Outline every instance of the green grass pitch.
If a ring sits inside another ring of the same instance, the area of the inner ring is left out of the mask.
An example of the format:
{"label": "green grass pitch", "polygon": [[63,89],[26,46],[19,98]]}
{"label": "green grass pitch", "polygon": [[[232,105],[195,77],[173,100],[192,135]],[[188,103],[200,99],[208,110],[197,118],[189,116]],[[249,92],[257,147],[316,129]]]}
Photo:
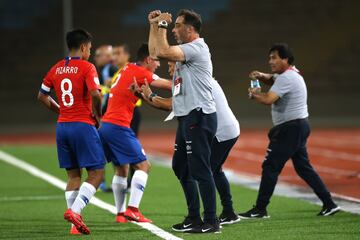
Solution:
{"label": "green grass pitch", "polygon": [[[187,211],[181,187],[171,169],[159,166],[153,165],[146,190],[140,208],[144,215],[153,220],[155,225],[184,239],[240,239],[244,240],[265,239],[360,239],[360,216],[342,212],[334,216],[323,218],[315,216],[321,207],[299,200],[274,196],[268,210],[272,218],[263,220],[243,220],[236,224],[222,227],[222,234],[193,235],[171,232],[171,225],[182,220]],[[88,236],[72,236],[68,234],[70,225],[63,220],[63,213],[66,208],[63,191],[17,168],[0,161],[0,239],[130,239],[161,239],[149,232],[131,223],[123,224],[116,224],[112,214],[93,205],[88,205],[83,212],[83,217],[93,233]],[[61,179],[66,180],[65,171],[58,168],[56,149],[53,145],[2,145],[0,149],[17,157]],[[256,197],[256,191],[250,190],[241,186],[232,185],[232,190],[235,210],[239,212],[247,210],[251,207]],[[111,193],[98,192],[95,196],[113,205],[113,197]],[[107,170],[107,182],[111,182],[112,167],[108,163]],[[219,206],[218,212],[222,211]]]}

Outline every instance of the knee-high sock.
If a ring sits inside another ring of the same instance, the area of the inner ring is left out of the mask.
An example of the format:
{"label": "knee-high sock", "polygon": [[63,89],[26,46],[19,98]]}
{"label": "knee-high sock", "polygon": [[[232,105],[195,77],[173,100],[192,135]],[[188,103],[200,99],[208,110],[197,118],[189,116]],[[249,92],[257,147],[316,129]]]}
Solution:
{"label": "knee-high sock", "polygon": [[79,192],[80,191],[65,191],[65,197],[67,205],[67,208],[71,208],[71,207],[73,204]]}
{"label": "knee-high sock", "polygon": [[126,199],[127,181],[127,177],[123,177],[115,175],[114,176],[112,182],[112,186],[114,197],[115,203],[117,210],[118,213],[122,213],[125,212],[126,204]]}
{"label": "knee-high sock", "polygon": [[72,211],[73,211],[76,213],[80,214],[82,209],[88,204],[91,198],[95,193],[96,192],[96,188],[92,185],[90,183],[84,182],[80,187],[78,195],[75,200],[71,207]]}
{"label": "knee-high sock", "polygon": [[131,183],[131,189],[129,201],[128,206],[136,208],[138,208],[144,192],[148,177],[148,174],[145,172],[140,170],[136,170],[134,173]]}
{"label": "knee-high sock", "polygon": [[[73,204],[79,192],[80,191],[65,191],[65,197],[67,205],[67,208],[71,208],[71,207]],[[73,224],[70,225],[73,226]]]}

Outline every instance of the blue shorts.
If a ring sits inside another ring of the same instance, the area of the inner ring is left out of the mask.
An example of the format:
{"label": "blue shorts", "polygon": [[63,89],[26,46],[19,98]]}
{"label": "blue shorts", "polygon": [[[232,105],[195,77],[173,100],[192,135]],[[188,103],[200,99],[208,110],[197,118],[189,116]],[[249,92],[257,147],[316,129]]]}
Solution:
{"label": "blue shorts", "polygon": [[100,137],[102,142],[106,157],[108,161],[112,161],[115,166],[123,165],[128,164],[136,164],[146,160],[147,159],[144,151],[139,141],[136,137],[134,133],[131,128],[129,128],[109,123],[103,122],[99,130]]}
{"label": "blue shorts", "polygon": [[57,123],[56,132],[56,136],[58,155],[59,163],[61,168],[71,169],[78,168],[86,168],[89,170],[100,169],[104,168],[106,161],[104,153],[98,132],[96,128],[92,125],[86,123],[78,122],[67,122],[63,123]]}

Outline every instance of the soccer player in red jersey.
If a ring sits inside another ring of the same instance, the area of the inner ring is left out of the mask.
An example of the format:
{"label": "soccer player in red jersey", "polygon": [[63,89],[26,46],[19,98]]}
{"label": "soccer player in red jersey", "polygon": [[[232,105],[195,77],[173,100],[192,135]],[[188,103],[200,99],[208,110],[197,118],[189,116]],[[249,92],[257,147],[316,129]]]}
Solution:
{"label": "soccer player in red jersey", "polygon": [[[80,29],[68,32],[66,36],[67,45],[69,50],[69,56],[61,60],[52,67],[45,77],[38,95],[38,98],[46,107],[59,115],[56,130],[56,137],[58,156],[60,168],[65,168],[67,172],[68,178],[65,195],[68,208],[64,214],[64,218],[73,224],[70,233],[75,235],[80,233],[87,234],[91,233],[89,229],[82,220],[81,211],[88,203],[91,198],[95,193],[103,177],[104,171],[104,166],[106,162],[100,139],[96,128],[99,124],[101,116],[101,98],[98,77],[94,65],[87,61],[90,55],[91,43],[92,38],[90,34],[84,30]],[[88,178],[81,184],[81,168],[87,168]],[[58,100],[58,103],[49,96],[51,89],[54,89]]]}
{"label": "soccer player in red jersey", "polygon": [[[126,223],[126,218],[139,222],[152,222],[140,213],[139,206],[146,184],[150,167],[150,163],[148,162],[144,151],[139,141],[130,127],[130,123],[132,119],[133,113],[138,97],[131,92],[130,86],[136,81],[139,86],[143,85],[146,79],[150,85],[160,88],[171,90],[171,82],[165,79],[161,79],[153,73],[160,64],[158,60],[150,57],[147,43],[143,45],[138,49],[137,59],[137,63],[129,63],[123,68],[112,86],[110,91],[108,107],[103,119],[99,131],[107,160],[112,161],[115,166],[115,174],[113,178],[112,187],[117,210],[116,222]],[[125,204],[125,200],[127,185],[127,177],[130,164],[135,170],[131,183],[130,197],[127,210]]]}

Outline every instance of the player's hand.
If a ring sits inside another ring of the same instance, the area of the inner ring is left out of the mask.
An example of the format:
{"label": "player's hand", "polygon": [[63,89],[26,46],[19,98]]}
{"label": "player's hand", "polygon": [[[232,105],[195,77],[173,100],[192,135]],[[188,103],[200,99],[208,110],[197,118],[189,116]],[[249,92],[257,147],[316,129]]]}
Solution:
{"label": "player's hand", "polygon": [[148,15],[148,19],[150,24],[154,23],[158,23],[158,17],[161,13],[161,11],[159,10],[153,10],[155,11],[151,11]]}
{"label": "player's hand", "polygon": [[255,70],[255,71],[250,72],[249,77],[249,78],[253,80],[261,78],[263,78],[264,74],[265,73],[260,72]]}
{"label": "player's hand", "polygon": [[129,89],[133,94],[137,93],[141,93],[141,89],[138,84],[135,77],[134,76],[133,82],[130,86]]}
{"label": "player's hand", "polygon": [[142,98],[142,90],[139,86],[137,82],[135,77],[134,76],[133,82],[130,86],[129,89],[134,95],[140,98]]}
{"label": "player's hand", "polygon": [[141,88],[142,92],[142,95],[144,99],[148,101],[149,99],[149,97],[152,93],[152,91],[146,79],[145,80],[144,86],[143,84]]}
{"label": "player's hand", "polygon": [[162,21],[165,20],[168,24],[172,23],[172,15],[170,13],[166,12],[165,13],[161,13],[158,18],[158,21]]}

